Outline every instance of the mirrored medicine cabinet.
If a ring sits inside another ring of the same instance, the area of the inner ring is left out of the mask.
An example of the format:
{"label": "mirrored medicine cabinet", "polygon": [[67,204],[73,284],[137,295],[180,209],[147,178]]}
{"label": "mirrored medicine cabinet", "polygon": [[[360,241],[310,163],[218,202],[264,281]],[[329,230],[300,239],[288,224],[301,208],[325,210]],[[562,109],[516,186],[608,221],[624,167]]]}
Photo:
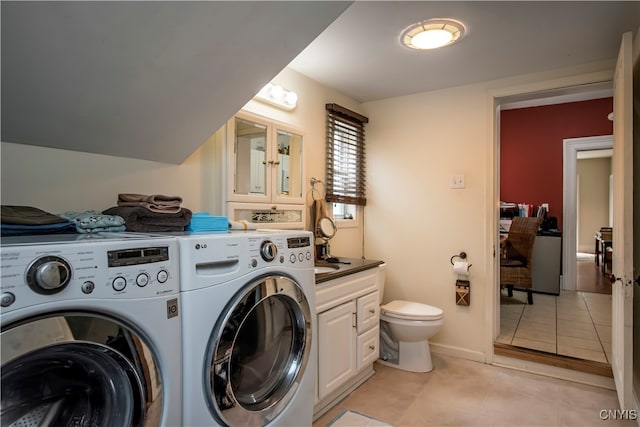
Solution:
{"label": "mirrored medicine cabinet", "polygon": [[241,111],[227,123],[227,160],[229,167],[227,194],[229,217],[233,220],[245,220],[272,225],[282,225],[287,228],[304,226],[304,204],[303,137],[302,132],[288,125],[270,120],[264,117]]}

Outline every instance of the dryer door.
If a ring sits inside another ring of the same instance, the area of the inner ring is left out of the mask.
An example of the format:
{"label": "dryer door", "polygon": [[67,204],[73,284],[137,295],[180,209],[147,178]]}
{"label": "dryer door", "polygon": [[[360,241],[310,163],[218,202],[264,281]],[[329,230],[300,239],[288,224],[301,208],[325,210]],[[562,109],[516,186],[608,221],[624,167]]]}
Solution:
{"label": "dryer door", "polygon": [[72,425],[85,426],[143,426],[152,420],[147,411],[162,396],[150,397],[160,387],[149,380],[149,374],[156,376],[157,371],[155,358],[149,358],[152,353],[140,336],[120,322],[95,314],[72,312],[27,319],[13,325],[4,326],[1,335],[1,402],[0,415],[3,426],[35,425],[40,426]]}
{"label": "dryer door", "polygon": [[205,385],[210,408],[216,417],[230,426],[264,426],[280,414],[295,394],[304,373],[311,349],[311,311],[303,290],[296,282],[286,276],[268,276],[251,283],[236,295],[214,329],[210,342],[207,361],[210,374]]}

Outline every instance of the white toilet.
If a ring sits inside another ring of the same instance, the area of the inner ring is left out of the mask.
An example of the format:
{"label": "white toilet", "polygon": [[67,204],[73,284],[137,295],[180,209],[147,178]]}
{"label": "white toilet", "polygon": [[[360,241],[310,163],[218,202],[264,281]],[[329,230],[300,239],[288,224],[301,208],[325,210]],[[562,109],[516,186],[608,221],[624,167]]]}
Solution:
{"label": "white toilet", "polygon": [[[428,340],[440,330],[444,323],[444,313],[442,309],[421,303],[399,300],[395,300],[380,306],[380,356],[379,363],[412,372],[427,372],[434,370]],[[381,303],[384,289],[384,271],[382,268],[378,285]]]}

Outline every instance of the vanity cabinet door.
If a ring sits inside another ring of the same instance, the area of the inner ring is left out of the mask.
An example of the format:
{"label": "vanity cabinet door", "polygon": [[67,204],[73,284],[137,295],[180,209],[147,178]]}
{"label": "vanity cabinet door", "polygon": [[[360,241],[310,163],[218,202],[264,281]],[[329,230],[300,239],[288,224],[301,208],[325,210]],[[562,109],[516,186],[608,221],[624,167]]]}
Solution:
{"label": "vanity cabinet door", "polygon": [[319,314],[318,319],[318,398],[322,399],[336,389],[357,372],[356,361],[356,328],[355,321],[356,305],[355,301],[350,301]]}

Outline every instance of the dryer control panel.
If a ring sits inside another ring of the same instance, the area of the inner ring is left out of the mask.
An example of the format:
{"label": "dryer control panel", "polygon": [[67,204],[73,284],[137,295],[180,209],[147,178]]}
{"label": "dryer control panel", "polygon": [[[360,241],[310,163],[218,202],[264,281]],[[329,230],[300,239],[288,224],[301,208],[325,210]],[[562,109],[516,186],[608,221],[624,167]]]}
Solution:
{"label": "dryer control panel", "polygon": [[250,259],[250,267],[255,268],[264,267],[272,265],[279,265],[291,267],[309,268],[313,268],[314,262],[314,258],[313,249],[310,236],[304,235],[294,237],[283,235],[274,234],[269,236],[253,236],[248,238],[249,248],[248,255]]}
{"label": "dryer control panel", "polygon": [[0,303],[3,311],[56,301],[82,299],[118,299],[147,298],[179,293],[178,248],[175,238],[100,239],[95,237],[84,240],[22,244],[3,245],[0,249],[1,264]]}

